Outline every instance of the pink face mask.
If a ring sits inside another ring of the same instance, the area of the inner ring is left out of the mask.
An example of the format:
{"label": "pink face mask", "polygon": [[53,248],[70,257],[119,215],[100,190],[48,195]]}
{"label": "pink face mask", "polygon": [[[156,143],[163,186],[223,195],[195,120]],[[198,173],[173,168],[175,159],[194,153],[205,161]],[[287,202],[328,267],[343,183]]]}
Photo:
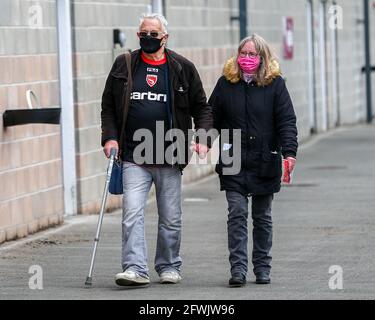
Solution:
{"label": "pink face mask", "polygon": [[241,69],[244,73],[250,74],[254,74],[258,71],[260,64],[260,56],[254,56],[250,57],[246,56],[247,57],[241,57],[239,56],[237,61]]}

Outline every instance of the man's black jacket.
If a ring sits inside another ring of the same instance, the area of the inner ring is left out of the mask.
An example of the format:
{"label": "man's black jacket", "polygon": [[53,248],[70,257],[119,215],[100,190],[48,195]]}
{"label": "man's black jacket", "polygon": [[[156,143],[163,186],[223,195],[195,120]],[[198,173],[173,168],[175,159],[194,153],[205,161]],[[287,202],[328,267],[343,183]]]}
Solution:
{"label": "man's black jacket", "polygon": [[[213,122],[212,111],[207,102],[207,100],[200,77],[193,63],[171,50],[165,48],[169,73],[170,85],[170,98],[174,127],[182,130],[185,135],[184,148],[185,146],[185,161],[178,164],[181,170],[186,166],[191,155],[189,149],[190,141],[187,141],[188,134],[188,130],[192,128],[192,117],[196,130],[200,129],[209,130],[213,127]],[[127,69],[125,56],[124,54],[117,57],[108,76],[102,97],[102,108],[101,112],[102,130],[101,143],[103,147],[108,140],[119,140],[122,123],[124,116],[124,108],[128,74]],[[136,50],[131,53],[133,79],[138,66],[141,55],[141,50]]]}

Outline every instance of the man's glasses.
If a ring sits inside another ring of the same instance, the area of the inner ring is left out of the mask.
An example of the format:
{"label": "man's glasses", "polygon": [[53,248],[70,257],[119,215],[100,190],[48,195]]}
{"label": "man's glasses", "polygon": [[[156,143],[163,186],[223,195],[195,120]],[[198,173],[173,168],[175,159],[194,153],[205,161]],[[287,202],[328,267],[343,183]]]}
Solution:
{"label": "man's glasses", "polygon": [[154,38],[158,38],[160,34],[161,35],[165,35],[164,34],[163,32],[153,31],[148,32],[144,31],[139,31],[141,32],[138,32],[139,37],[143,38],[144,37],[148,36],[149,35]]}
{"label": "man's glasses", "polygon": [[245,52],[241,51],[240,54],[241,57],[247,57],[245,56],[254,57],[260,56],[256,53],[249,52]]}

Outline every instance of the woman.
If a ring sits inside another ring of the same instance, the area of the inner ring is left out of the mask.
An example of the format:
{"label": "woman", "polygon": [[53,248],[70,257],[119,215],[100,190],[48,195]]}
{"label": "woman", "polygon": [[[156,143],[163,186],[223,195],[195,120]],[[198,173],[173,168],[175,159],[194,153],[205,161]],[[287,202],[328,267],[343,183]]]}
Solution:
{"label": "woman", "polygon": [[229,134],[229,141],[223,141],[225,135],[221,135],[221,151],[219,163],[215,166],[220,178],[221,190],[225,190],[228,203],[228,237],[229,259],[231,266],[231,277],[228,285],[235,287],[240,287],[246,284],[246,276],[248,269],[248,255],[247,251],[248,235],[247,223],[248,215],[248,197],[252,198],[253,240],[253,248],[252,259],[257,284],[266,284],[270,283],[272,232],[271,208],[274,194],[280,191],[282,171],[282,156],[284,160],[284,164],[287,174],[284,180],[288,181],[295,165],[298,144],[297,135],[296,118],[293,105],[280,70],[279,65],[271,49],[264,39],[255,34],[241,41],[237,55],[226,63],[223,76],[219,79],[210,99],[214,116],[214,126],[220,133],[224,129],[231,131],[236,128],[241,130],[240,154],[232,154],[233,157],[240,157],[241,168],[238,174],[227,175],[224,167],[229,166],[223,160],[224,151],[236,150],[233,145],[238,141],[233,141],[233,134]]}

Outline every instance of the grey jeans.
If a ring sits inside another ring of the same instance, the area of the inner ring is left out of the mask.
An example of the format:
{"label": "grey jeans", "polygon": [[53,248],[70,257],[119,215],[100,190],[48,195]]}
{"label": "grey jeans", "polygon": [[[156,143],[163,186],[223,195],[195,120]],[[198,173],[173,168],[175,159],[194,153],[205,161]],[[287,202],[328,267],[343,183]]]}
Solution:
{"label": "grey jeans", "polygon": [[[246,276],[248,269],[248,253],[247,249],[248,239],[248,197],[234,191],[226,191],[226,195],[228,203],[228,239],[229,259],[231,266],[231,271],[232,275],[238,273]],[[265,272],[269,274],[271,267],[270,263],[272,259],[270,252],[272,245],[272,218],[271,214],[272,208],[273,194],[267,195],[252,195],[252,202],[253,238],[253,245],[252,260],[254,273]]]}
{"label": "grey jeans", "polygon": [[181,173],[179,169],[175,167],[147,167],[141,166],[128,162],[123,162],[123,207],[122,230],[122,270],[132,270],[144,275],[148,275],[148,259],[145,235],[144,218],[145,220],[145,209],[149,191],[153,182],[155,186],[158,213],[158,228],[157,245],[155,259],[155,270],[160,274],[164,271],[175,271],[180,272],[182,261],[179,253],[180,249],[181,233]]}

